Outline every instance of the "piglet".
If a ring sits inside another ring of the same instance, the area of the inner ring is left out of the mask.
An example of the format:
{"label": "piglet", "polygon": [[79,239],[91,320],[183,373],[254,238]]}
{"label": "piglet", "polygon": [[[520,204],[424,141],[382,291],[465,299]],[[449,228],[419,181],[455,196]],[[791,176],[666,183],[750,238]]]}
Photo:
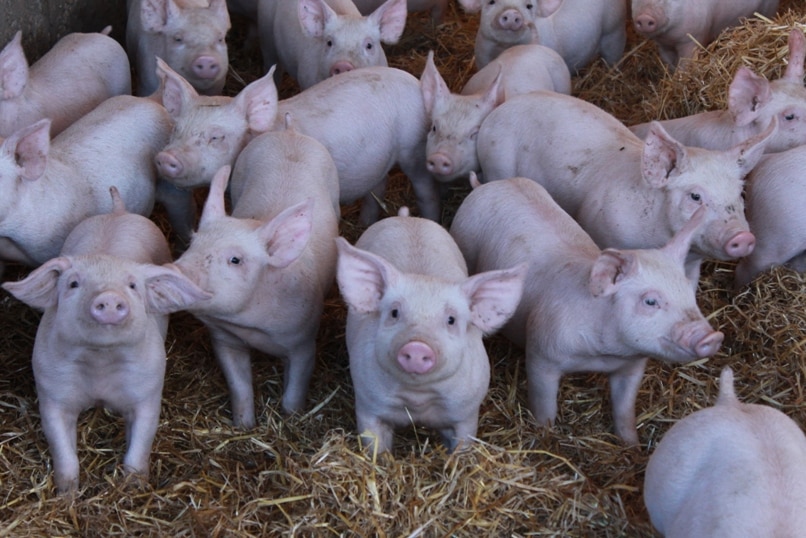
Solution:
{"label": "piglet", "polygon": [[756,237],[756,248],[747,256],[738,261],[735,272],[735,284],[738,289],[750,282],[761,272],[779,265],[784,265],[800,272],[806,271],[806,215],[806,185],[803,180],[806,167],[806,144],[780,153],[765,155],[748,176],[745,192],[746,213],[750,227]]}
{"label": "piglet", "polygon": [[177,187],[186,189],[209,185],[215,173],[223,166],[232,165],[240,152],[253,138],[270,129],[276,119],[278,95],[271,72],[247,85],[234,97],[200,95],[188,81],[164,62],[158,58],[157,69],[163,89],[161,96],[162,103],[174,122],[169,138],[155,157],[156,170],[160,178]]}
{"label": "piglet", "polygon": [[426,145],[426,166],[436,180],[445,182],[467,176],[470,171],[477,171],[479,167],[477,155],[476,140],[482,122],[491,111],[508,97],[539,90],[554,91],[570,94],[571,88],[570,74],[562,59],[552,50],[542,45],[515,45],[505,50],[491,63],[480,70],[468,81],[460,95],[452,93],[436,67],[433,56],[433,51],[429,51],[425,67],[420,79],[423,101],[431,122]]}
{"label": "piglet", "polygon": [[374,451],[383,452],[392,450],[394,428],[414,423],[437,429],[451,450],[470,441],[477,433],[479,409],[489,387],[490,366],[482,338],[502,326],[514,312],[521,295],[524,273],[524,266],[487,272],[469,277],[464,259],[446,230],[432,221],[412,216],[398,216],[383,219],[368,228],[353,247],[343,238],[338,239],[339,252],[337,278],[339,288],[348,308],[346,338],[354,389],[358,431],[365,445]]}
{"label": "piglet", "polygon": [[127,0],[128,18],[126,33],[127,49],[138,76],[137,95],[149,96],[159,88],[159,80],[156,74],[156,57],[162,59],[191,83],[198,92],[207,95],[220,95],[223,89],[229,65],[226,35],[231,26],[226,0]]}
{"label": "piglet", "polygon": [[[346,204],[364,198],[360,219],[363,224],[369,224],[378,219],[381,208],[377,201],[383,198],[388,173],[396,163],[411,181],[421,215],[434,220],[440,218],[440,201],[434,177],[428,171],[424,160],[428,123],[418,79],[403,70],[385,67],[367,67],[331,77],[296,95],[277,103],[277,91],[270,73],[248,85],[234,98],[197,96],[179,75],[164,67],[165,83],[163,102],[177,122],[170,141],[155,158],[160,177],[180,187],[208,186],[215,171],[221,167],[232,164],[244,145],[257,135],[271,129],[283,129],[287,113],[292,115],[295,131],[315,138],[329,150],[338,169],[340,201]],[[371,117],[366,115],[367,110],[373,110]]]}
{"label": "piglet", "polygon": [[462,7],[467,13],[475,13],[480,12],[480,19],[475,42],[475,64],[477,69],[482,69],[500,54],[503,50],[516,45],[532,43],[536,37],[534,33],[534,20],[537,15],[534,0],[504,0],[494,1],[472,0],[458,0]]}
{"label": "piglet", "polygon": [[724,336],[712,328],[697,307],[695,293],[683,270],[690,241],[706,216],[702,209],[661,249],[626,250],[600,249],[580,226],[553,200],[545,189],[529,179],[516,177],[485,184],[473,189],[457,210],[450,232],[465,257],[471,272],[496,270],[522,263],[529,264],[521,304],[501,333],[525,349],[529,407],[539,425],[553,425],[557,415],[557,399],[561,376],[576,372],[603,372],[609,374],[615,431],[627,444],[639,443],[635,422],[635,401],[648,357],[670,362],[685,362],[713,355],[719,348]]}
{"label": "piglet", "polygon": [[[709,111],[659,122],[669,134],[685,145],[724,150],[764,131],[773,119],[777,118],[778,128],[775,134],[768,142],[765,149],[767,153],[781,152],[806,143],[806,88],[803,83],[806,54],[806,38],[801,30],[796,28],[791,31],[788,38],[789,56],[784,76],[771,82],[746,67],[740,67],[735,74],[728,90],[727,109]],[[631,131],[643,139],[649,130],[650,122],[630,126]]]}
{"label": "piglet", "polygon": [[632,0],[631,10],[634,27],[638,34],[655,41],[662,60],[673,69],[677,66],[680,59],[691,58],[700,46],[706,46],[717,37],[723,29],[739,24],[740,18],[751,17],[757,12],[768,18],[774,17],[780,0]]}
{"label": "piglet", "polygon": [[623,57],[626,41],[627,0],[535,0],[536,14],[534,21],[536,35],[534,42],[552,48],[562,56],[570,72],[576,74],[600,55],[608,65],[613,66]]}
{"label": "piglet", "polygon": [[478,155],[484,182],[518,176],[531,178],[544,186],[561,207],[577,220],[599,246],[622,248],[658,248],[670,240],[701,206],[707,208],[705,222],[693,239],[688,269],[693,284],[698,280],[700,263],[705,258],[724,260],[738,259],[751,253],[756,242],[744,216],[743,178],[759,160],[777,128],[775,120],[764,131],[724,151],[709,150],[685,146],[669,135],[660,124],[654,122],[645,140],[639,139],[619,120],[596,106],[577,98],[552,92],[532,92],[506,101],[487,116],[478,135]]}
{"label": "piglet", "polygon": [[258,28],[265,69],[279,63],[277,78],[283,69],[295,79],[301,88],[305,89],[328,77],[358,68],[370,66],[387,66],[387,60],[381,43],[395,44],[402,34],[406,19],[406,0],[387,0],[369,15],[363,17],[351,0],[260,0],[258,6]]}
{"label": "piglet", "polygon": [[29,68],[21,43],[21,32],[17,32],[14,37],[0,52],[0,137],[5,137],[44,118],[51,119],[51,135],[55,136],[107,98],[131,93],[131,77],[129,61],[123,47],[106,34],[112,28],[108,28],[102,33],[71,33],[62,38],[43,56]]}
{"label": "piglet", "polygon": [[170,314],[208,295],[175,270],[159,266],[170,261],[170,253],[166,239],[154,223],[145,217],[126,212],[122,201],[113,188],[113,212],[89,217],[76,226],[66,240],[61,255],[48,261],[19,282],[6,282],[1,286],[21,301],[43,312],[33,348],[33,369],[42,425],[53,459],[54,481],[59,493],[76,491],[79,481],[79,461],[76,450],[76,428],[79,413],[89,407],[104,406],[120,413],[126,423],[127,450],[123,460],[124,472],[147,475],[152,443],[158,426],[166,359],[164,342]]}
{"label": "piglet", "polygon": [[0,189],[5,193],[0,202],[0,261],[10,261],[36,266],[58,255],[67,235],[77,223],[89,216],[108,211],[111,207],[108,194],[109,186],[116,185],[129,211],[149,216],[155,203],[156,187],[153,160],[158,150],[166,142],[170,128],[170,118],[163,107],[150,99],[122,95],[107,99],[52,140],[49,135],[50,120],[44,119],[18,131],[0,143]]}
{"label": "piglet", "polygon": [[647,463],[644,485],[644,500],[653,525],[665,538],[684,538],[698,536],[721,538],[744,536],[792,537],[802,535],[806,524],[806,438],[798,424],[778,410],[766,405],[740,403],[735,394],[732,369],[726,367],[721,371],[718,398],[715,406],[697,411],[677,422],[663,437]]}
{"label": "piglet", "polygon": [[249,429],[256,425],[250,357],[251,348],[281,358],[285,369],[281,408],[289,413],[302,411],[315,360],[315,342],[325,298],[334,281],[336,253],[334,239],[338,234],[338,182],[337,171],[327,150],[313,139],[291,130],[265,133],[252,141],[239,156],[232,173],[233,208],[231,217],[225,213],[224,196],[230,167],[223,167],[214,177],[198,228],[187,251],[176,262],[176,266],[201,287],[214,292],[210,299],[196,303],[189,310],[208,327],[216,356],[229,386],[234,426]]}

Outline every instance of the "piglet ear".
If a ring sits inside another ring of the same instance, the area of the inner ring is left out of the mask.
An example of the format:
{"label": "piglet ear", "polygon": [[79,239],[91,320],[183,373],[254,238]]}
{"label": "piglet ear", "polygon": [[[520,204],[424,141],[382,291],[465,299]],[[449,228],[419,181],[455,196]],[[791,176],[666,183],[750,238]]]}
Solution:
{"label": "piglet ear", "polygon": [[728,109],[737,126],[746,126],[759,117],[760,110],[771,101],[772,95],[769,82],[763,77],[757,75],[747,67],[740,67],[735,74],[728,91]]}
{"label": "piglet ear", "polygon": [[536,0],[537,8],[536,12],[538,17],[548,17],[555,13],[560,7],[563,3],[564,0]]}
{"label": "piglet ear", "polygon": [[280,268],[286,267],[295,261],[303,252],[309,242],[312,228],[314,198],[309,198],[302,202],[284,210],[270,221],[264,224],[257,230],[269,256],[269,262],[273,267]]}
{"label": "piglet ear", "polygon": [[591,271],[589,283],[589,289],[594,297],[609,296],[616,292],[621,281],[625,278],[629,277],[633,272],[637,270],[637,259],[634,253],[627,251],[621,251],[614,249],[605,249],[600,255],[594,263]]}
{"label": "piglet ear", "polygon": [[342,297],[350,308],[361,313],[370,313],[378,310],[379,303],[387,289],[398,281],[399,273],[395,267],[384,259],[367,251],[351,246],[342,236],[336,239],[338,252],[337,273],[337,281]]}
{"label": "piglet ear", "polygon": [[159,57],[156,57],[156,73],[162,84],[162,92],[161,97],[162,103],[173,119],[178,118],[182,113],[199,94],[195,89],[187,80],[174,70],[163,60]]}
{"label": "piglet ear", "polygon": [[2,142],[2,151],[15,160],[20,171],[20,175],[23,179],[32,181],[41,178],[46,168],[50,144],[50,132],[51,120],[46,118],[17,131]]}
{"label": "piglet ear", "polygon": [[272,66],[266,74],[248,85],[235,97],[233,102],[237,109],[243,113],[248,125],[249,131],[253,134],[263,133],[269,130],[275,122],[278,108],[278,95],[273,76],[277,66]]}
{"label": "piglet ear", "polygon": [[208,8],[214,13],[214,17],[218,20],[223,20],[230,21],[229,12],[226,4],[226,0],[210,0]]}
{"label": "piglet ear", "polygon": [[21,95],[29,78],[29,66],[24,54],[21,42],[21,33],[19,30],[10,42],[0,52],[0,99],[7,100],[15,98]]}
{"label": "piglet ear", "polygon": [[672,238],[663,248],[674,260],[678,261],[680,266],[684,266],[692,242],[695,235],[704,223],[706,219],[707,210],[705,206],[701,206],[692,216],[689,220]]}
{"label": "piglet ear", "polygon": [[403,33],[407,17],[407,0],[387,0],[367,17],[380,28],[380,38],[383,43],[390,44],[394,44],[398,42]]}
{"label": "piglet ear", "polygon": [[688,154],[686,148],[668,134],[659,122],[655,121],[650,123],[649,131],[645,139],[641,162],[642,176],[652,187],[661,188],[668,184],[671,176],[688,165]]}
{"label": "piglet ear", "polygon": [[225,165],[217,171],[212,180],[199,222],[200,227],[208,222],[213,221],[226,216],[225,198],[225,194],[231,170],[231,166]]}
{"label": "piglet ear", "polygon": [[43,310],[55,306],[58,302],[58,293],[57,286],[60,276],[73,265],[68,257],[57,257],[48,261],[30,273],[25,279],[15,282],[6,281],[1,286],[21,301],[38,310]]}
{"label": "piglet ear", "polygon": [[324,34],[327,21],[336,16],[335,11],[323,0],[298,0],[298,19],[304,31],[310,36],[316,38],[320,37]]}
{"label": "piglet ear", "polygon": [[526,270],[526,264],[521,264],[510,269],[482,272],[471,277],[462,284],[462,290],[469,297],[472,323],[485,334],[489,334],[497,330],[505,324],[515,312],[520,302]]}
{"label": "piglet ear", "polygon": [[150,264],[142,264],[142,268],[145,274],[146,300],[146,308],[149,313],[168,314],[186,309],[201,300],[210,299],[212,294],[202,289],[172,265],[159,266]]}
{"label": "piglet ear", "polygon": [[160,33],[165,27],[172,9],[175,11],[177,9],[172,0],[142,0],[140,12],[140,17],[143,28],[150,33]]}
{"label": "piglet ear", "polygon": [[450,93],[450,91],[440,74],[435,64],[433,50],[429,50],[425,66],[420,78],[421,90],[426,111],[430,117],[433,113],[435,105],[438,99],[443,98]]}
{"label": "piglet ear", "polygon": [[735,160],[738,167],[743,176],[749,174],[759,161],[763,155],[769,142],[773,137],[777,131],[778,125],[778,119],[776,115],[771,120],[764,131],[740,143],[729,150]]}
{"label": "piglet ear", "polygon": [[806,37],[803,32],[797,28],[793,28],[790,32],[788,39],[789,54],[787,67],[783,78],[795,83],[803,85],[804,71],[804,62],[806,62]]}

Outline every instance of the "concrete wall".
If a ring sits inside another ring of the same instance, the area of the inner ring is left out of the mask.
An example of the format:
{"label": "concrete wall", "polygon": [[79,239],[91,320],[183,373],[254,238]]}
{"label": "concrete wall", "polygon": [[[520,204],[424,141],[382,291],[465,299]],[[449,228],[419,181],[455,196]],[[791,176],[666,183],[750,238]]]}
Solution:
{"label": "concrete wall", "polygon": [[0,49],[7,44],[18,30],[22,30],[23,44],[27,59],[32,63],[48,50],[58,39],[68,33],[77,31],[84,32],[100,31],[107,25],[113,25],[112,36],[123,44],[125,32],[125,0],[0,0]]}

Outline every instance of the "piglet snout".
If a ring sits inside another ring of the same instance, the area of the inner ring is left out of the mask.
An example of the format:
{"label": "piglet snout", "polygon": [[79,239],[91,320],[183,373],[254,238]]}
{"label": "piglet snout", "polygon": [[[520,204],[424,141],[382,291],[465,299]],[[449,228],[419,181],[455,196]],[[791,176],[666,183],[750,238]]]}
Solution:
{"label": "piglet snout", "polygon": [[718,331],[714,331],[707,334],[696,343],[695,348],[695,352],[700,359],[714,355],[719,349],[724,338],[724,334]]}
{"label": "piglet snout", "polygon": [[521,29],[524,23],[523,18],[519,11],[514,9],[508,9],[499,15],[498,19],[498,23],[501,28],[506,30],[517,31]]}
{"label": "piglet snout", "polygon": [[192,63],[192,68],[194,75],[202,79],[215,79],[219,74],[221,70],[220,62],[211,56],[200,56]]}
{"label": "piglet snout", "polygon": [[401,347],[397,355],[397,361],[405,372],[416,374],[424,374],[431,370],[434,366],[436,361],[435,355],[431,347],[422,342],[416,341],[412,341]]}
{"label": "piglet snout", "polygon": [[180,178],[184,171],[184,168],[180,160],[175,157],[174,155],[166,151],[162,151],[156,155],[155,162],[160,175],[166,178]]}
{"label": "piglet snout", "polygon": [[128,302],[123,296],[116,292],[112,291],[108,291],[98,294],[92,302],[91,307],[91,315],[99,324],[114,325],[119,324],[125,320],[128,316],[130,311]]}
{"label": "piglet snout", "polygon": [[756,240],[753,234],[748,231],[743,231],[736,234],[727,241],[724,247],[726,254],[732,258],[740,258],[750,255],[754,249]]}
{"label": "piglet snout", "polygon": [[655,31],[657,27],[657,22],[653,16],[646,14],[642,14],[635,17],[634,22],[635,27],[637,32],[642,33],[651,33]]}
{"label": "piglet snout", "polygon": [[346,61],[339,61],[332,65],[330,72],[331,76],[337,75],[342,73],[354,70],[355,66],[351,63]]}
{"label": "piglet snout", "polygon": [[444,153],[440,152],[436,152],[428,157],[426,165],[428,170],[431,174],[445,176],[452,174],[454,167],[453,163],[450,157]]}
{"label": "piglet snout", "polygon": [[678,345],[692,355],[698,358],[703,358],[711,356],[718,351],[724,338],[723,333],[714,330],[705,320],[697,322],[696,321],[681,323],[677,328],[677,333],[674,338]]}

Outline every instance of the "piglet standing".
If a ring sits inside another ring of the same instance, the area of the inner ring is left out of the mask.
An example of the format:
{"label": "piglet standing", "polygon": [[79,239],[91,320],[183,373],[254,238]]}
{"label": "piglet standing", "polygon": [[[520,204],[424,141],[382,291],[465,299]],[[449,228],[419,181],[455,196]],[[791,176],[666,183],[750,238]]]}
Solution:
{"label": "piglet standing", "polygon": [[121,413],[126,423],[127,450],[123,460],[124,472],[147,475],[152,444],[158,425],[166,360],[165,341],[169,315],[208,295],[175,270],[159,266],[170,261],[170,253],[166,239],[154,223],[145,217],[127,212],[113,187],[114,210],[110,213],[92,216],[79,223],[67,238],[61,255],[48,261],[19,282],[5,282],[2,287],[32,307],[44,311],[37,332],[33,350],[33,370],[43,429],[51,451],[56,488],[63,493],[77,489],[79,481],[79,462],[76,446],[77,419],[82,410],[95,406],[103,406]]}
{"label": "piglet standing", "polygon": [[559,386],[562,375],[577,372],[603,372],[609,374],[615,431],[627,443],[638,444],[635,420],[635,401],[648,357],[671,362],[685,362],[713,355],[719,349],[724,335],[712,329],[697,307],[695,294],[682,268],[693,235],[702,222],[705,213],[701,209],[663,249],[630,250],[600,249],[572,218],[560,208],[543,187],[526,178],[512,178],[477,186],[460,205],[449,231],[466,258],[470,271],[490,271],[522,263],[529,264],[521,303],[502,333],[525,350],[529,405],[538,425],[552,425],[556,418]]}
{"label": "piglet standing", "polygon": [[17,131],[0,143],[0,190],[5,193],[0,202],[0,261],[11,261],[36,266],[58,255],[65,239],[74,226],[88,216],[109,211],[111,207],[108,194],[109,186],[116,185],[129,211],[142,215],[150,215],[155,202],[156,188],[153,160],[157,150],[166,142],[170,128],[170,118],[163,107],[150,99],[123,95],[107,99],[52,140],[49,135],[49,120],[43,120]]}
{"label": "piglet standing", "polygon": [[533,0],[504,0],[488,2],[480,0],[458,0],[462,7],[468,13],[480,12],[480,18],[478,30],[475,42],[475,64],[477,69],[482,69],[494,59],[504,50],[512,46],[531,43],[535,41],[534,26],[534,20],[536,16],[536,11]]}
{"label": "piglet standing", "polygon": [[471,440],[477,433],[479,409],[489,387],[490,366],[481,337],[496,330],[507,321],[517,306],[523,285],[524,267],[487,272],[469,277],[464,259],[448,233],[439,224],[410,215],[384,218],[368,228],[353,248],[343,237],[338,239],[339,253],[337,279],[343,298],[349,307],[346,328],[346,337],[356,401],[357,427],[365,445],[378,452],[392,450],[394,428],[414,424],[438,429],[450,450]]}
{"label": "piglet standing", "polygon": [[388,66],[382,43],[395,44],[402,35],[406,19],[406,0],[387,0],[366,17],[361,15],[352,0],[260,0],[258,6],[258,27],[264,64],[266,70],[278,63],[277,78],[284,69],[305,89],[331,76],[358,68],[370,66]]}
{"label": "piglet standing", "polygon": [[312,138],[289,129],[263,134],[251,142],[237,159],[232,180],[233,216],[226,216],[224,196],[230,167],[223,167],[214,177],[198,228],[187,251],[176,262],[177,267],[200,286],[214,293],[209,300],[201,301],[188,310],[208,327],[216,356],[229,386],[234,426],[250,429],[256,425],[250,355],[250,350],[255,349],[283,360],[284,372],[282,407],[285,412],[298,412],[303,409],[316,354],[316,339],[325,297],[334,282],[336,259],[334,239],[338,234],[339,209],[337,171],[327,150]]}
{"label": "piglet standing", "polygon": [[697,411],[677,422],[663,437],[649,460],[644,480],[644,500],[653,525],[665,538],[685,538],[697,536],[720,538],[743,536],[793,537],[802,535],[806,526],[806,438],[799,425],[779,410],[765,405],[740,403],[735,394],[732,369],[725,367],[720,375],[718,400],[714,406]]}
{"label": "piglet standing", "polygon": [[519,176],[527,177],[543,185],[561,207],[574,217],[600,247],[632,248],[658,248],[670,240],[701,206],[706,208],[705,222],[693,239],[687,269],[693,284],[698,280],[701,261],[705,258],[725,260],[737,259],[751,253],[755,242],[744,215],[743,179],[758,161],[777,128],[775,119],[761,133],[723,151],[684,146],[666,133],[660,124],[654,122],[645,140],[639,139],[618,119],[592,104],[577,98],[552,92],[533,92],[507,100],[488,115],[479,132],[477,144],[479,161],[485,182]]}
{"label": "piglet standing", "polygon": [[105,33],[112,28],[107,28],[103,33],[71,33],[62,38],[43,56],[29,68],[21,42],[21,32],[17,32],[14,37],[0,52],[0,137],[5,137],[44,118],[51,119],[51,136],[55,136],[107,98],[131,93],[131,77],[129,61],[123,47]]}
{"label": "piglet standing", "polygon": [[159,175],[179,187],[208,186],[213,175],[221,166],[232,165],[240,150],[255,136],[270,129],[282,129],[287,114],[291,114],[295,131],[313,137],[328,149],[338,169],[340,201],[346,204],[364,198],[360,219],[364,225],[377,221],[381,208],[377,200],[383,199],[388,173],[396,163],[411,181],[421,215],[434,220],[440,219],[440,200],[434,178],[427,169],[424,160],[428,122],[418,79],[403,70],[385,67],[366,67],[329,78],[302,92],[278,103],[276,87],[270,73],[246,86],[235,98],[198,96],[178,74],[160,63],[165,79],[163,102],[177,122],[169,142],[156,157]]}
{"label": "piglet standing", "polygon": [[229,67],[226,35],[230,28],[230,21],[226,0],[127,0],[128,14],[126,33],[127,49],[138,77],[137,94],[141,96],[149,96],[159,88],[159,80],[156,74],[156,58],[160,58],[187,79],[199,93],[210,95],[220,95],[223,89]]}
{"label": "piglet standing", "polygon": [[774,17],[778,7],[779,0],[632,0],[631,12],[635,30],[640,34],[656,42],[662,60],[673,69],[677,66],[680,59],[691,58],[699,46],[706,46],[717,37],[723,29],[739,24],[740,18],[753,16],[755,11],[768,18]]}
{"label": "piglet standing", "polygon": [[[707,111],[659,122],[667,132],[681,143],[686,145],[718,150],[725,150],[749,138],[761,134],[777,117],[778,129],[768,142],[765,149],[766,153],[780,152],[806,144],[806,88],[804,84],[804,62],[806,58],[806,38],[802,30],[796,28],[790,31],[788,39],[789,56],[783,77],[770,81],[742,65],[736,72],[728,89],[727,109]],[[648,122],[631,126],[630,130],[641,138],[645,138],[652,124]]]}

